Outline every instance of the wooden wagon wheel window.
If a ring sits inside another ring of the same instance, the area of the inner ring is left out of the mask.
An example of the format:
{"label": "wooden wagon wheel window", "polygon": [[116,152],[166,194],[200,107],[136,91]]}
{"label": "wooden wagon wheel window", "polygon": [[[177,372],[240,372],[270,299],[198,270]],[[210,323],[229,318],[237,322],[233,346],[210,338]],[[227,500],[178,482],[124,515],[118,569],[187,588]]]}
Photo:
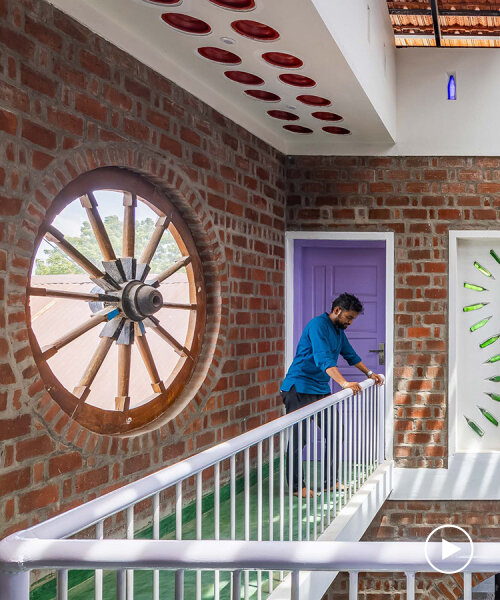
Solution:
{"label": "wooden wagon wheel window", "polygon": [[[167,197],[152,184],[136,174],[121,169],[103,168],[83,175],[67,186],[53,202],[38,236],[36,253],[29,284],[27,309],[31,345],[46,388],[64,411],[86,428],[99,433],[120,434],[152,428],[160,417],[178,412],[176,402],[192,374],[200,353],[205,325],[206,298],[200,259],[191,234],[180,214]],[[77,226],[81,227],[79,236],[69,235]]]}

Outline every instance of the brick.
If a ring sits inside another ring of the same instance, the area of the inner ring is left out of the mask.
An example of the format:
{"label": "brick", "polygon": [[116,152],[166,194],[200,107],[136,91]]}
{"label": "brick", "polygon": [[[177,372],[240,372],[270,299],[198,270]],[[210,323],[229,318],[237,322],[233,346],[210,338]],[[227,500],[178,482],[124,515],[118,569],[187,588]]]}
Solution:
{"label": "brick", "polygon": [[49,97],[50,98],[54,98],[57,90],[57,82],[45,76],[38,71],[34,71],[24,64],[21,64],[21,82],[33,90]]}
{"label": "brick", "polygon": [[129,458],[124,461],[123,468],[123,475],[125,476],[147,470],[150,466],[151,459],[150,455],[145,453],[141,455]]}
{"label": "brick", "polygon": [[26,468],[18,469],[14,471],[0,473],[0,490],[2,490],[2,494],[9,494],[18,490],[21,490],[28,487],[30,483],[30,470],[27,466]]}
{"label": "brick", "polygon": [[10,135],[16,135],[18,121],[16,115],[6,110],[0,109],[0,130]]}
{"label": "brick", "polygon": [[47,107],[47,118],[49,123],[67,132],[80,136],[83,134],[83,119],[80,117],[64,111],[59,110],[53,107]]}
{"label": "brick", "polygon": [[59,34],[40,22],[39,20],[35,21],[29,15],[25,15],[25,32],[30,36],[35,38],[39,42],[58,52],[62,49],[62,39]]}
{"label": "brick", "polygon": [[70,453],[65,453],[60,456],[54,457],[49,460],[49,475],[51,478],[73,471],[81,469],[83,461],[82,460],[82,455],[78,452],[68,452]]}
{"label": "brick", "polygon": [[[0,195],[0,215],[5,216],[14,216],[20,213],[22,204],[22,200],[19,198],[5,197],[7,196]],[[15,379],[11,371],[8,373],[5,365],[0,365],[0,381],[5,384],[8,383],[13,383]]]}
{"label": "brick", "polygon": [[56,134],[52,131],[25,118],[24,117],[22,124],[22,136],[35,144],[50,149],[56,149]]}
{"label": "brick", "polygon": [[18,503],[20,513],[27,513],[48,506],[57,502],[59,498],[59,494],[58,485],[52,484],[43,488],[30,491],[20,496]]}
{"label": "brick", "polygon": [[107,120],[107,107],[91,97],[81,94],[76,94],[75,101],[75,110],[76,110],[91,118],[104,122]]}
{"label": "brick", "polygon": [[32,58],[34,54],[35,45],[29,38],[24,35],[6,27],[0,27],[0,39],[4,45],[25,58]]}
{"label": "brick", "polygon": [[77,494],[100,487],[109,481],[109,469],[107,465],[98,469],[88,471],[77,476],[75,480],[75,490]]}
{"label": "brick", "polygon": [[20,462],[37,456],[41,456],[49,454],[55,449],[55,443],[47,434],[33,438],[17,442],[16,447],[16,460]]}
{"label": "brick", "polygon": [[83,69],[84,69],[88,72],[93,73],[102,79],[110,79],[111,74],[111,70],[109,65],[103,60],[99,57],[92,53],[86,50],[82,50],[80,53],[80,63]]}

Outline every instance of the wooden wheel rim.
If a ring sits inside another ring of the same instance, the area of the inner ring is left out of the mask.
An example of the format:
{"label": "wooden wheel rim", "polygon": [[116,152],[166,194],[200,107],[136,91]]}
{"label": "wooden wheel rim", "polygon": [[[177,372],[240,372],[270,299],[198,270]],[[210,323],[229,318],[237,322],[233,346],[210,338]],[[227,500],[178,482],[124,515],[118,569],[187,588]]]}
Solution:
{"label": "wooden wheel rim", "polygon": [[164,383],[164,391],[154,394],[151,400],[140,406],[126,410],[105,410],[81,401],[60,382],[49,366],[31,326],[29,298],[30,300],[31,274],[29,280],[26,307],[29,337],[34,356],[47,391],[65,412],[84,427],[97,433],[111,435],[124,435],[152,429],[166,420],[165,414],[168,409],[187,403],[188,399],[182,397],[181,393],[193,374],[201,351],[206,320],[206,294],[201,261],[192,235],[179,212],[159,187],[141,176],[125,169],[105,167],[81,175],[63,189],[52,202],[36,240],[32,263],[39,245],[55,217],[69,204],[91,191],[108,190],[117,190],[130,192],[141,198],[158,216],[168,216],[170,220],[169,230],[183,256],[190,256],[190,261],[186,266],[189,289],[189,302],[196,305],[196,310],[189,311],[189,323],[185,346],[189,351],[189,356],[179,358],[168,379]]}

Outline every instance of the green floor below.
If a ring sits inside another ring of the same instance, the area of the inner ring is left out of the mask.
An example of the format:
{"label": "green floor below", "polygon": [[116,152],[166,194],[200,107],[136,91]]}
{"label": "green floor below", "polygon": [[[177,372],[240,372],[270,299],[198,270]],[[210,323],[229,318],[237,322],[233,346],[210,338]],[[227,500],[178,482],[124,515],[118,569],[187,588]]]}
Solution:
{"label": "green floor below", "polygon": [[[302,516],[300,520],[303,540],[307,539],[307,527],[312,541],[328,526],[327,510],[334,519],[334,512],[339,510],[339,494],[330,492],[330,505],[326,492],[310,499],[309,519],[306,500],[302,498]],[[265,464],[262,485],[263,504],[262,509],[262,530],[258,532],[257,475],[253,471],[250,481],[250,540],[270,540],[270,502],[268,469]],[[94,571],[69,571],[69,600],[94,600]],[[134,571],[134,600],[151,600],[153,596],[153,571]],[[230,492],[228,484],[220,489],[220,539],[231,539],[230,506]],[[213,493],[203,498],[202,521],[202,539],[214,539],[215,510]],[[244,482],[242,477],[236,484],[236,530],[235,539],[245,539],[244,509],[245,505]],[[273,540],[280,540],[280,507],[279,468],[274,475],[272,495],[273,503]],[[183,509],[182,539],[196,539],[196,528],[195,505],[189,505]],[[175,583],[175,571],[161,571],[159,575],[160,599],[165,600],[174,599]],[[29,600],[56,600],[56,579],[52,579],[32,590]],[[116,599],[116,571],[105,571],[103,577],[103,600],[112,600]],[[214,571],[208,571],[201,574],[201,599],[214,599]],[[196,600],[196,572],[184,571],[184,599]],[[160,530],[160,539],[175,539],[175,518],[172,514],[161,521]],[[289,493],[285,483],[283,531],[283,540],[290,540]],[[220,572],[220,600],[230,600],[230,572]],[[298,514],[298,498],[292,496],[293,523],[292,540],[298,540],[299,525]],[[247,574],[248,598],[257,598],[257,573]],[[269,572],[262,572],[262,598],[266,599],[269,589]],[[136,534],[136,538],[152,539],[152,527],[148,528]],[[274,573],[273,588],[279,584],[279,573]],[[245,584],[245,575],[242,575],[242,589]],[[316,516],[313,508],[316,499]]]}

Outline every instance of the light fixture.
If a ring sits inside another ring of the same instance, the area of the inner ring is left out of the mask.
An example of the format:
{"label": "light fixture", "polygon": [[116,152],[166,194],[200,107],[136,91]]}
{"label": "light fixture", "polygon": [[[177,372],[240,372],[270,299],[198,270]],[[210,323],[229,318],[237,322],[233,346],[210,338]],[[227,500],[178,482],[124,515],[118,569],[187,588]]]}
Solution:
{"label": "light fixture", "polygon": [[447,90],[448,94],[448,100],[456,100],[456,87],[455,76],[452,74],[449,75]]}

